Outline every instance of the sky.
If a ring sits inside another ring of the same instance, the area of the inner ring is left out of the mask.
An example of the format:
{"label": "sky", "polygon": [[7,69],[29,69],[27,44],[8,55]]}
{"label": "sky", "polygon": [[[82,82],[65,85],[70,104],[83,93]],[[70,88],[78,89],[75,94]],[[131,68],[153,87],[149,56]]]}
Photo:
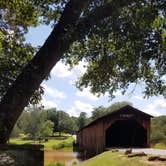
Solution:
{"label": "sky", "polygon": [[[143,88],[142,84],[136,86],[130,86],[130,87],[125,95],[122,95],[120,91],[117,91],[115,94],[116,97],[111,101],[108,94],[98,97],[89,92],[89,88],[87,88],[82,91],[78,90],[74,85],[76,81],[82,74],[86,72],[86,68],[83,67],[87,64],[85,62],[81,62],[71,70],[69,70],[69,67],[64,65],[62,62],[58,62],[54,67],[51,72],[51,77],[48,81],[43,81],[42,84],[45,92],[42,98],[41,104],[46,108],[57,108],[58,110],[62,110],[68,113],[72,116],[79,116],[80,112],[86,112],[88,116],[91,116],[91,112],[92,112],[94,108],[101,106],[107,107],[116,102],[127,101],[133,103],[133,106],[142,111],[155,116],[166,115],[166,100],[161,96],[154,96],[147,99],[144,98],[142,92]],[[49,35],[52,29],[50,26],[42,25],[36,28],[29,28],[29,32],[26,36],[26,41],[30,43],[34,46],[41,46]],[[134,91],[133,93],[133,89],[135,89]]]}

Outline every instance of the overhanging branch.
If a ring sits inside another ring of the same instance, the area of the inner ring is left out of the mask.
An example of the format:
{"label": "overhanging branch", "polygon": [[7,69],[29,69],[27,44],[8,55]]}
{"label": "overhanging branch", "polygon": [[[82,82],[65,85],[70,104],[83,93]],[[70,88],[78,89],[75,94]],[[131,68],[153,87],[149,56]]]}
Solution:
{"label": "overhanging branch", "polygon": [[79,22],[77,24],[75,31],[77,35],[77,39],[75,40],[78,40],[87,34],[93,26],[98,24],[101,21],[106,18],[111,17],[116,14],[117,15],[120,10],[124,7],[132,3],[134,1],[132,0],[114,0],[112,1],[107,3],[99,7],[97,7],[91,11],[84,17],[80,18]]}

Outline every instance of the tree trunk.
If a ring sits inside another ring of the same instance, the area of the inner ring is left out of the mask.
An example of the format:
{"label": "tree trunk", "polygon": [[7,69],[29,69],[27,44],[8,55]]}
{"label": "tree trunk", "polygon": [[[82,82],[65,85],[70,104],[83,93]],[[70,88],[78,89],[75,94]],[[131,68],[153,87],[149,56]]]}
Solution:
{"label": "tree trunk", "polygon": [[[13,128],[18,118],[22,112],[25,106],[27,105],[30,98],[33,94],[36,89],[38,89],[41,83],[48,75],[54,66],[60,59],[63,55],[69,48],[72,43],[77,39],[79,39],[86,34],[94,24],[95,24],[106,17],[110,17],[114,12],[118,12],[118,7],[122,7],[132,2],[134,0],[117,0],[115,4],[111,1],[104,6],[100,7],[96,7],[96,9],[92,10],[90,14],[86,17],[79,19],[81,13],[87,6],[91,0],[70,0],[66,6],[59,22],[54,28],[44,44],[37,53],[28,65],[27,65],[3,98],[2,99],[0,105],[0,143],[6,143]],[[119,6],[117,7],[118,2]]]}
{"label": "tree trunk", "polygon": [[62,56],[68,49],[74,40],[73,35],[74,29],[82,11],[84,10],[90,1],[91,0],[70,0],[66,6],[59,22],[55,27],[44,44],[37,53],[28,65],[27,65],[3,98],[2,99],[0,105],[0,143],[6,143],[13,128],[18,118],[22,112],[25,106],[27,105],[30,98],[41,83],[48,75],[55,64],[59,61]]}

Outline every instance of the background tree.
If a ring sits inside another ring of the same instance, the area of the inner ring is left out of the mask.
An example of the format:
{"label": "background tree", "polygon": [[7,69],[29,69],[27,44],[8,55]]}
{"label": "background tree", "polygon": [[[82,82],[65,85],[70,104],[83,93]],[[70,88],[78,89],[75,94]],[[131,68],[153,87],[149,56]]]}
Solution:
{"label": "background tree", "polygon": [[166,62],[165,50],[166,40],[165,36],[166,10],[166,2],[163,0],[150,1],[138,0],[111,0],[61,0],[56,1],[51,0],[47,1],[13,1],[8,5],[7,1],[0,2],[1,12],[1,22],[5,23],[14,30],[15,33],[27,30],[27,27],[39,22],[43,17],[45,22],[51,22],[53,17],[55,25],[50,35],[42,47],[38,50],[36,54],[29,63],[18,76],[2,99],[0,105],[0,133],[1,143],[5,143],[16,121],[24,108],[29,102],[32,96],[39,87],[40,84],[49,74],[54,65],[62,58],[69,64],[74,65],[83,60],[88,61],[87,71],[78,82],[77,86],[81,88],[90,86],[92,92],[100,94],[108,92],[112,98],[114,92],[119,89],[124,93],[131,83],[138,83],[142,80],[145,84],[145,88],[143,91],[146,96],[159,95],[166,96],[166,87],[164,78],[166,69]]}
{"label": "background tree", "polygon": [[52,121],[48,120],[46,121],[45,122],[41,124],[39,134],[41,137],[47,137],[51,135],[52,135],[54,128],[54,123]]}
{"label": "background tree", "polygon": [[77,132],[79,128],[78,127],[78,118],[73,116],[71,118],[70,133],[72,134],[76,134],[76,130]]}
{"label": "background tree", "polygon": [[107,113],[112,112],[121,108],[127,105],[133,106],[134,105],[130,102],[126,101],[122,101],[120,102],[116,102],[114,103],[106,109],[106,111]]}
{"label": "background tree", "polygon": [[54,122],[49,119],[46,113],[47,113],[47,110],[39,109],[41,108],[32,107],[27,109],[22,113],[22,114],[18,120],[15,126],[11,135],[11,137],[19,137],[20,134],[25,134],[23,135],[29,136],[33,138],[44,137],[53,135],[54,129]]}
{"label": "background tree", "polygon": [[92,111],[91,121],[95,120],[109,113],[119,109],[127,105],[133,106],[131,105],[134,105],[130,102],[126,101],[122,101],[120,102],[116,102],[111,105],[111,106],[104,108],[106,107],[100,106],[96,108]]}
{"label": "background tree", "polygon": [[58,122],[59,124],[58,119],[59,121],[58,116],[58,110],[55,108],[50,108],[52,109],[45,110],[46,114],[48,120],[52,121],[54,125],[53,128],[53,133],[52,134],[56,132],[57,132],[58,128],[57,130],[58,126]]}
{"label": "background tree", "polygon": [[154,145],[158,143],[163,143],[165,146],[166,148],[166,116],[160,116],[158,117],[154,117],[156,118],[152,119],[151,130],[151,141],[152,145]]}
{"label": "background tree", "polygon": [[70,128],[71,122],[69,114],[65,113],[67,112],[62,111],[58,111],[57,117],[58,115],[58,120],[57,133],[58,131],[60,136],[62,132],[69,132]]}
{"label": "background tree", "polygon": [[78,128],[80,129],[84,127],[87,123],[87,116],[86,112],[81,112],[78,118],[77,125],[78,123]]}
{"label": "background tree", "polygon": [[100,106],[96,108],[92,111],[92,114],[91,119],[94,120],[98,119],[99,117],[104,116],[107,112],[106,113],[106,108],[102,106]]}
{"label": "background tree", "polygon": [[31,137],[35,138],[40,137],[40,130],[42,126],[46,119],[44,115],[42,110],[38,109],[34,109],[36,110],[30,112],[29,120],[27,124],[26,122],[25,131],[25,133],[30,135]]}

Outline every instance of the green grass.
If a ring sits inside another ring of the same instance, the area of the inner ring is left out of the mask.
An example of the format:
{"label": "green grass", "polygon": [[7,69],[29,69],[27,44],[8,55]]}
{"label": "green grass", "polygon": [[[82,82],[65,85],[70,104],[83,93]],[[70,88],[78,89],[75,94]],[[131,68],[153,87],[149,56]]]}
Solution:
{"label": "green grass", "polygon": [[156,148],[161,149],[166,149],[166,145],[163,143],[157,143],[152,147]]}
{"label": "green grass", "polygon": [[68,139],[62,140],[50,140],[47,142],[43,143],[44,146],[46,150],[57,150],[68,151],[72,151],[73,147],[73,143],[74,139],[71,137],[66,138]]}
{"label": "green grass", "polygon": [[50,163],[46,165],[44,166],[66,166],[62,163]]}
{"label": "green grass", "polygon": [[11,139],[10,139],[9,143],[21,145],[22,144],[30,144],[35,142],[32,140],[24,140],[17,138],[13,138]]}
{"label": "green grass", "polygon": [[128,158],[123,155],[123,154],[119,152],[114,152],[109,151],[105,152],[97,156],[79,164],[76,166],[148,166],[147,164],[143,163],[144,162],[140,160],[142,159],[137,157],[132,158]]}
{"label": "green grass", "polygon": [[[72,151],[73,149],[73,143],[74,139],[71,137],[66,138],[68,139],[62,140],[49,140],[46,142],[39,143],[44,145],[44,149],[47,150],[55,150],[68,151]],[[39,141],[29,140],[25,140],[13,138],[11,140],[10,138],[10,143],[15,144],[31,144],[36,142],[37,144],[38,142]]]}

